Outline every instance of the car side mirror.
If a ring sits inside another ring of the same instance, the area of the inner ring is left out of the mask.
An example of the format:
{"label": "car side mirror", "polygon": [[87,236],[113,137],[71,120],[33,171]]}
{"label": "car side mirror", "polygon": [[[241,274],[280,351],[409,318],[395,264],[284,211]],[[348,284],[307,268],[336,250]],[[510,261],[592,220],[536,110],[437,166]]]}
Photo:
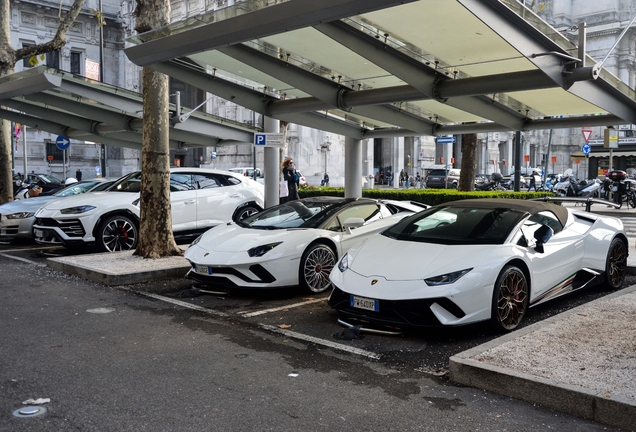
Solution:
{"label": "car side mirror", "polygon": [[547,225],[543,225],[534,232],[534,238],[536,242],[535,250],[540,253],[544,253],[544,249],[543,245],[550,240],[554,233],[553,229]]}
{"label": "car side mirror", "polygon": [[353,218],[349,218],[344,221],[343,226],[345,229],[347,233],[351,234],[352,229],[360,227],[364,225],[365,221],[365,219],[352,217]]}

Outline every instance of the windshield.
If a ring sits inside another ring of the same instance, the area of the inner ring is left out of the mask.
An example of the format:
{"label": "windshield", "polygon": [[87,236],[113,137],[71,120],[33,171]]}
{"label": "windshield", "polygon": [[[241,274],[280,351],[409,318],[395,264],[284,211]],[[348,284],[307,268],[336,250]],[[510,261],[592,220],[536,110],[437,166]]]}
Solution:
{"label": "windshield", "polygon": [[62,182],[58,179],[50,175],[46,174],[39,174],[38,177],[43,181],[46,183],[58,184]]}
{"label": "windshield", "polygon": [[66,187],[54,195],[57,197],[62,197],[74,195],[78,195],[89,191],[94,192],[98,190],[103,190],[106,186],[110,186],[113,182],[102,181],[98,180],[91,181],[86,181],[75,183]]}
{"label": "windshield", "polygon": [[141,172],[135,172],[118,180],[109,191],[118,192],[140,192],[141,180]]}
{"label": "windshield", "polygon": [[246,228],[263,229],[311,228],[316,228],[332,215],[331,209],[336,205],[332,202],[304,200],[302,201],[293,201],[273,207],[262,212],[256,214],[237,223],[241,226]]}
{"label": "windshield", "polygon": [[451,207],[436,207],[416,214],[401,221],[394,226],[384,231],[382,235],[398,240],[453,245],[492,244],[503,244],[511,232],[526,214],[525,213],[504,208],[475,208],[455,206]]}

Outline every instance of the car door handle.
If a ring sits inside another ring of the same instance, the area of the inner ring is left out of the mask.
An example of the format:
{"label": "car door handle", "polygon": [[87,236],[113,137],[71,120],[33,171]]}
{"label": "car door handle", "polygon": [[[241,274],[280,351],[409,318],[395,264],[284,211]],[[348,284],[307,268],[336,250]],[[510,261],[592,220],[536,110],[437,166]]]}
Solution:
{"label": "car door handle", "polygon": [[229,197],[232,198],[240,198],[240,194],[236,193],[232,194],[230,194]]}
{"label": "car door handle", "polygon": [[194,204],[195,202],[195,200],[188,200],[183,202],[185,203],[183,204]]}

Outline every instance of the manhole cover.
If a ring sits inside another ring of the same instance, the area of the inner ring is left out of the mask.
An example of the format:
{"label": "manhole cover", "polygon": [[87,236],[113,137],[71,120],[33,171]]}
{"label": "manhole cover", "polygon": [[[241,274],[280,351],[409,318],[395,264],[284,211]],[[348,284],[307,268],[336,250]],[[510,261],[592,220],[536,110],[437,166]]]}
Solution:
{"label": "manhole cover", "polygon": [[40,406],[28,406],[19,409],[13,412],[13,416],[23,418],[30,417],[34,417],[39,416],[47,412],[47,408]]}

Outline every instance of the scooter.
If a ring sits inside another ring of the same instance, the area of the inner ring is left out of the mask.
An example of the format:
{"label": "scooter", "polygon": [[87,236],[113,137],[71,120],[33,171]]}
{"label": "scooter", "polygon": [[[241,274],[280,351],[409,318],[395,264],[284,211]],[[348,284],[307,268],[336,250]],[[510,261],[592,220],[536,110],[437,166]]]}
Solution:
{"label": "scooter", "polygon": [[600,196],[601,186],[601,182],[598,180],[590,180],[589,182],[583,181],[577,183],[575,179],[571,178],[569,186],[566,191],[566,196],[587,198],[590,197],[596,197]]}

